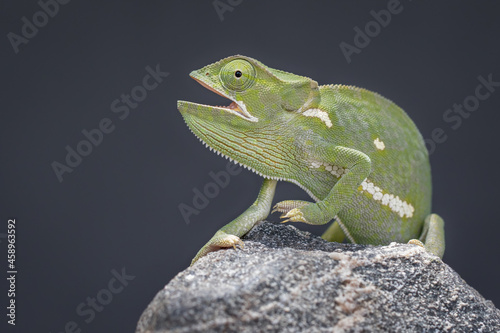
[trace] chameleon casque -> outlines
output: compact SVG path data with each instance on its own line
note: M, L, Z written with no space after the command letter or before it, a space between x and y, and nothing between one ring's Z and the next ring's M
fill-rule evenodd
M281 212L285 222L302 222L315 225L321 225L336 220L321 237L329 241L341 241L345 238L352 243L381 245L393 242L407 242L423 246L430 252L440 257L444 254L444 222L437 214L431 214L431 178L428 154L421 134L406 113L394 103L376 93L352 86L338 85L321 85L309 78L270 68L253 58L237 55L226 58L190 73L191 77L210 90L232 101L227 107L211 106L178 100L178 108L191 131L212 150L229 158L262 176L264 180L256 201L242 214L219 230L197 254L191 264L209 252L222 248L243 246L241 239L255 224L269 215L277 181L287 181L298 185L308 193L314 202L291 200L276 203L273 211Z

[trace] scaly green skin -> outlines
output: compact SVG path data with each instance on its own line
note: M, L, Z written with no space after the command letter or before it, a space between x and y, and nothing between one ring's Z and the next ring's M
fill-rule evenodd
M284 201L275 205L274 210L282 213L286 221L301 222L318 225L327 223L335 218L336 222L324 233L323 238L332 241L342 241L345 235L352 242L363 244L387 244L393 241L418 244L440 257L444 254L444 222L437 214L430 214L431 200L431 180L428 156L422 137L414 124L404 111L392 102L373 92L352 86L334 85L319 86L313 79L272 69L249 57L232 56L193 72L189 75L211 90L233 101L229 107L218 107L179 101L178 108L192 132L209 147L265 177L263 185L256 202L237 218L219 230L194 258L193 263L203 255L218 248L242 245L241 237L269 214L277 180L290 181L307 191L315 202L295 201Z

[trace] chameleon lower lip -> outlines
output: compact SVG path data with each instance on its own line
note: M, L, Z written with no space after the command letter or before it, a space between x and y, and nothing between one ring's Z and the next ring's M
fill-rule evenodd
M178 101L178 107L179 111L183 112L198 111L204 111L209 112L214 109L221 109L227 112L232 113L241 117L247 120L252 121L252 119L247 116L241 109L238 104L233 101L230 105L226 106L215 106L197 103L184 101Z

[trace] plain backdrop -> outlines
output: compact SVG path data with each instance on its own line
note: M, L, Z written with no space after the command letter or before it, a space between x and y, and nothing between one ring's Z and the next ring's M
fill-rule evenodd
M175 106L179 99L211 104L223 104L227 101L200 86L188 76L190 71L236 53L253 57L271 67L311 77L321 84L339 83L360 86L377 92L396 102L408 113L428 140L435 129L441 128L447 139L435 145L431 157L433 176L433 211L440 214L446 221L446 252L443 260L486 298L500 306L499 230L499 155L500 87L494 89L455 130L442 118L446 111L474 96L479 76L500 82L499 3L494 1L472 2L402 1L388 24L378 30L371 24L373 38L347 60L340 47L342 42L353 45L357 27L363 30L376 14L392 3L388 1L134 1L114 0L95 2L74 1L59 5L58 12L45 20L38 1L1 1L1 51L0 172L0 277L1 332L65 332L65 327L86 332L133 332L139 316L157 292L189 264L192 257L217 229L246 209L254 201L262 180L246 170L230 178L230 183L186 222L178 209L181 203L191 206L196 191L212 181L209 173L224 170L228 162L205 148L188 130ZM60 182L52 167L54 160L64 165L68 146L74 150L85 137L82 131L96 129L104 118L114 127L70 173L64 173ZM7 325L7 243L5 237L8 218L16 218L17 234L16 326ZM140 95L147 67L170 73L145 96ZM34 16L40 26L37 33L19 45L17 54L8 37L22 35L25 22L33 22ZM275 202L286 199L308 199L306 194L294 185L279 183ZM124 106L120 96L133 92L143 100L126 112L114 113L111 105ZM122 289L113 278L113 270L126 273L130 278ZM326 226L310 227L295 223L298 228L320 235ZM96 297L106 304L94 311L87 302ZM226 9L221 18L213 4Z

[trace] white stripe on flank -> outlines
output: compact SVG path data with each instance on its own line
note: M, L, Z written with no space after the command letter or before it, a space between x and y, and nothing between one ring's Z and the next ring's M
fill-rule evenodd
M411 218L415 210L413 206L409 203L392 194L388 193L384 191L366 178L361 184L361 192L366 192L371 195L374 200L379 202L382 205L386 206L396 213L402 218ZM340 178L349 171L349 169L326 163L317 161L311 161L311 168L319 168L323 166L325 170L334 176Z

